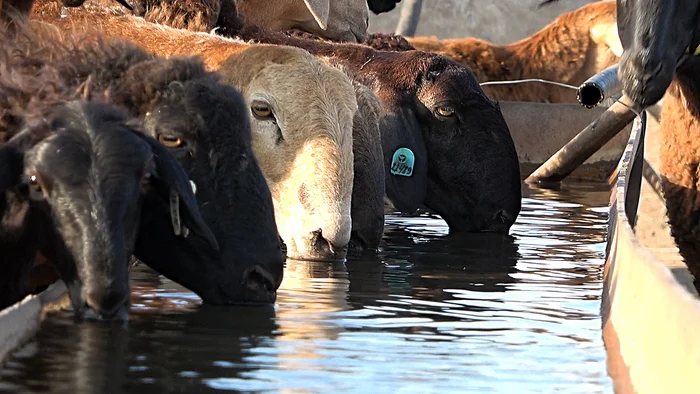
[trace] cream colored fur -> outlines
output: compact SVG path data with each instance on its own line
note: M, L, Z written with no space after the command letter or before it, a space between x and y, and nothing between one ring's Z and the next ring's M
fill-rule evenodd
M271 106L275 119L260 119L250 112L253 138L253 148L272 193L279 232L287 247L289 258L324 259L318 248L313 233L319 231L335 251L345 248L350 240L351 222L351 198L353 182L353 144L352 137L353 117L358 109L355 93L350 80L345 74L322 63L304 50L290 47L259 46L250 48L232 56L221 68L224 79L240 88L250 108L261 102Z

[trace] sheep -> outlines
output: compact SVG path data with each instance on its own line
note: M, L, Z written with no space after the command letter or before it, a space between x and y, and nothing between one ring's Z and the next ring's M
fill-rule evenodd
M370 88L353 79L352 84L354 88L358 109L353 119L353 145L354 169L353 190L351 204L352 229L349 250L353 255L364 254L370 254L376 252L384 232L384 197L386 186L383 164L384 160L381 144L381 135L379 129L379 123L382 112L381 104L378 98ZM329 58L318 58L323 62L340 70L350 77L353 76L345 66Z
M0 308L16 302L29 292L27 276L37 252L48 256L68 286L76 316L83 316L86 306L103 318L125 318L130 296L127 269L141 216L150 214L140 210L145 198L168 198L168 190L182 200L183 212L194 219L194 232L209 231L202 222L184 170L159 143L137 131L139 125L122 110L106 103L81 100L70 83L63 83L55 67L38 67L33 52L53 47L47 36L10 39L0 34L5 39L0 54L1 73L0 78L0 129L13 137L0 148L0 193L0 213L2 217L0 228L0 250L3 273L0 277ZM158 194L164 186L166 196Z
M382 111L379 99L372 90L357 81L353 81L358 106L358 110L353 120L353 138L354 170L353 191L351 205L352 228L350 249L354 254L372 252L376 251L382 238L384 227L384 211L385 175L383 167L384 158L381 146L381 135L379 129L379 121Z
M552 22L531 36L508 45L498 45L476 38L452 39L440 40L434 37L405 37L415 49L445 55L471 68L480 82L540 78L577 86L593 75L618 62L621 51L615 22L616 2L602 1L588 4L576 10L561 15ZM537 83L490 86L483 88L492 99L499 100L566 103L576 101L575 96L570 89Z
M201 53L205 63L212 69L217 69L225 81L239 88L250 106L253 135L253 150L260 163L273 196L277 226L286 245L288 257L298 259L344 259L351 236L351 197L353 181L353 161L352 124L358 106L350 78L343 73L323 64L307 52L297 48L263 45L252 45L207 34L163 28L128 15L113 18L99 28L102 34L124 36L159 55L179 55L192 53ZM66 23L71 25L84 17L102 21L100 10L88 15L89 5L85 12L73 12ZM120 27L128 22L139 27L125 32ZM365 161L367 165L378 165L374 162ZM176 46L168 45L171 39ZM355 245L366 241L356 240Z
M259 45L251 47L229 57L218 69L224 81L238 87L244 96L252 112L253 150L260 163L273 196L277 224L289 258L309 260L344 260L351 235L351 199L353 183L353 118L357 110L357 101L349 78L343 73L320 62L307 52L297 48Z
M69 67L61 69L62 77L83 82L90 77L95 87L110 92L110 101L123 107L143 121L145 134L158 140L177 158L196 186L197 202L204 221L214 234L211 240L219 245L218 252L206 252L207 238L191 236L184 242L164 225L169 223L169 215L141 223L140 232L149 236L137 238L134 255L155 270L196 293L204 302L212 304L269 304L276 300L276 290L282 281L284 260L278 235L271 195L251 146L250 124L245 103L238 90L220 81L217 74L206 71L202 61L195 57L161 59L123 40L97 41L65 52ZM162 201L146 201L146 208L157 210ZM32 22L36 27L47 24Z
M578 86L591 76L616 63L622 54L615 23L616 5L614 1L602 1L589 4L571 12L562 15L530 37L508 45L497 45L477 38L447 39L441 40L434 37L404 37L392 34L371 33L363 43L377 50L392 50L397 51L418 50L436 53L452 58L470 68L480 82L539 78ZM576 103L576 98L570 89L538 83L484 86L484 90L493 100L565 103ZM287 35L315 39L322 38L306 33L288 31Z
M365 46L349 44L337 44L294 38L253 25L247 25L235 35L239 38L263 43L295 46L305 49L319 57L328 57L348 67L355 79L371 88L380 99L383 111L380 126L386 174L386 194L394 207L404 213L413 213L421 206L425 206L437 213L446 221L452 232L489 231L508 231L519 213L521 196L519 165L511 136L496 103L492 102L479 87L473 74L468 68L442 56L418 51L398 52L377 51ZM408 176L400 171L398 160L404 158L402 148L408 148L414 160L412 173Z
M513 142L500 110L481 90L473 74L465 67L443 56L416 51L402 52L386 52L355 44L334 44L297 39L249 24L236 34L239 38L272 44L297 46L321 57L331 58L347 66L357 81L370 86L382 103L381 130L386 179L386 195L397 210L411 214L424 205L441 215L453 232L488 231L507 232L520 211L521 186L519 165ZM147 50L156 50L160 47L174 54L196 50L211 68L229 56L228 51L217 47L210 38L200 46L196 37L187 38L178 30L143 23L114 15L108 10L89 11L86 7L73 11L70 18L60 18L56 10L49 12L38 10L34 14L38 19L64 26L84 27L88 20L106 34L122 35L139 41ZM236 51L233 44L245 45L241 40L229 40L232 52Z
M404 37L392 34L371 33L363 43L375 49L396 51L421 50L447 56L469 67L480 82L539 78L578 86L589 77L616 63L621 55L621 49L617 33L615 19L616 5L614 1L603 1L589 4L571 12L564 14L532 36L508 45L496 45L477 38L450 39L440 40L435 37ZM564 103L576 103L576 96L567 88L532 82L534 83L483 86L484 91L495 100ZM288 31L286 35L313 39L323 39L306 32ZM545 58L542 54L545 50L552 55Z
M700 163L700 151L698 147L700 132L700 27L700 3L693 1L665 0L629 0L624 8L619 8L617 16L620 36L624 50L620 62L618 75L624 91L640 109L651 106L664 97L660 120L662 143L660 153L662 186L671 233L690 272L695 278L695 287L700 289L700 240L698 233L700 212L698 198ZM650 39L648 31L660 32Z

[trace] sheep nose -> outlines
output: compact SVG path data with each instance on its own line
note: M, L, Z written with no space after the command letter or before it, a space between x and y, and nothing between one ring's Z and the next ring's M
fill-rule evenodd
M130 295L128 287L120 286L116 286L106 290L102 289L94 290L88 293L86 297L86 302L89 307L102 318L106 320L111 320L117 318L125 318L127 313Z
M484 231L493 232L507 232L515 221L515 217L504 209L499 209L492 217L490 221L487 225Z
M336 245L331 241L327 239L323 236L323 231L320 229L312 232L311 244L313 247L316 257L315 259L322 260L341 260L346 258L348 246L347 245L341 246Z
M270 298L274 301L277 289L281 283L281 275L277 276L273 275L260 265L256 265L244 271L243 276L243 283L246 287L248 291L257 295L253 298L264 298L262 299Z

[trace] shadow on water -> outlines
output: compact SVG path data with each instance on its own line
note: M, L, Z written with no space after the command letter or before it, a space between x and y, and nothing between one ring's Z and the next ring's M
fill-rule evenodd
M510 235L486 234L449 234L444 221L426 213L412 218L389 214L384 240L378 256L351 259L345 263L288 261L275 308L221 308L202 306L194 294L140 266L135 270L132 314L127 328L96 324L74 324L67 314L49 317L35 340L20 350L1 373L0 389L13 387L22 392L195 392L225 390L248 392L437 392L516 393L564 391L568 393L611 392L612 386L606 374L605 353L601 338L599 312L609 191L583 186L558 190L524 187L523 210Z
M275 321L275 312L273 307L245 308L223 308L204 305L189 305L185 308L177 308L185 302L176 298L151 299L145 294L140 297L138 285L135 298L150 305L146 308L137 308L131 315L128 325L112 325L90 322L75 324L67 312L46 320L37 339L24 347L7 366L0 381L0 391L13 390L20 392L57 392L84 393L191 392L201 390L201 380L219 377L223 374L233 376L254 370L256 365L243 361L245 355L250 349L271 338L279 327ZM148 271L138 276L144 280L157 281L157 276ZM23 375L20 387L12 383L14 377Z

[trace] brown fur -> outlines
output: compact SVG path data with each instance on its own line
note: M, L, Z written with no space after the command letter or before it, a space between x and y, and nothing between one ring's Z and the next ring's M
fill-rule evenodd
M147 22L143 19L130 15L123 7L115 6L108 6L88 0L82 7L69 10L69 17L61 18L60 14L62 6L59 2L48 0L43 0L37 2L31 14L35 19L55 25L64 30L79 31L107 37L121 37L137 44L148 52L170 57L177 56L199 55L203 60L207 68L211 70L216 69L227 59L232 55L250 47L250 44L238 40L215 36L205 33L199 33L174 29ZM178 20L171 17L171 21Z
M223 34L233 33L242 27L242 20L275 30L299 29L317 34L328 39L355 42L363 40L366 36L368 11L364 0L346 0L342 1L312 0L309 3L326 27L322 28L303 0L260 1L251 0L134 0L136 6L135 15L144 17L146 20L198 32L209 32L216 29Z
M700 230L699 222L700 218L700 178L700 79L700 59L689 59L683 70L678 69L676 78L665 95L661 115L661 130L663 143L661 147L661 166L662 186L672 235L678 244L679 250L695 280L696 287L700 289Z
M591 76L616 63L621 52L616 26L616 2L603 1L589 4L571 12L563 14L539 31L527 38L508 45L498 45L476 38L450 39L440 40L434 37L410 37L406 39L417 49L442 54L462 63L472 69L480 82L539 78L578 86ZM494 100L549 102L576 102L575 93L569 89L534 82L514 85L493 86L484 86L485 92Z

